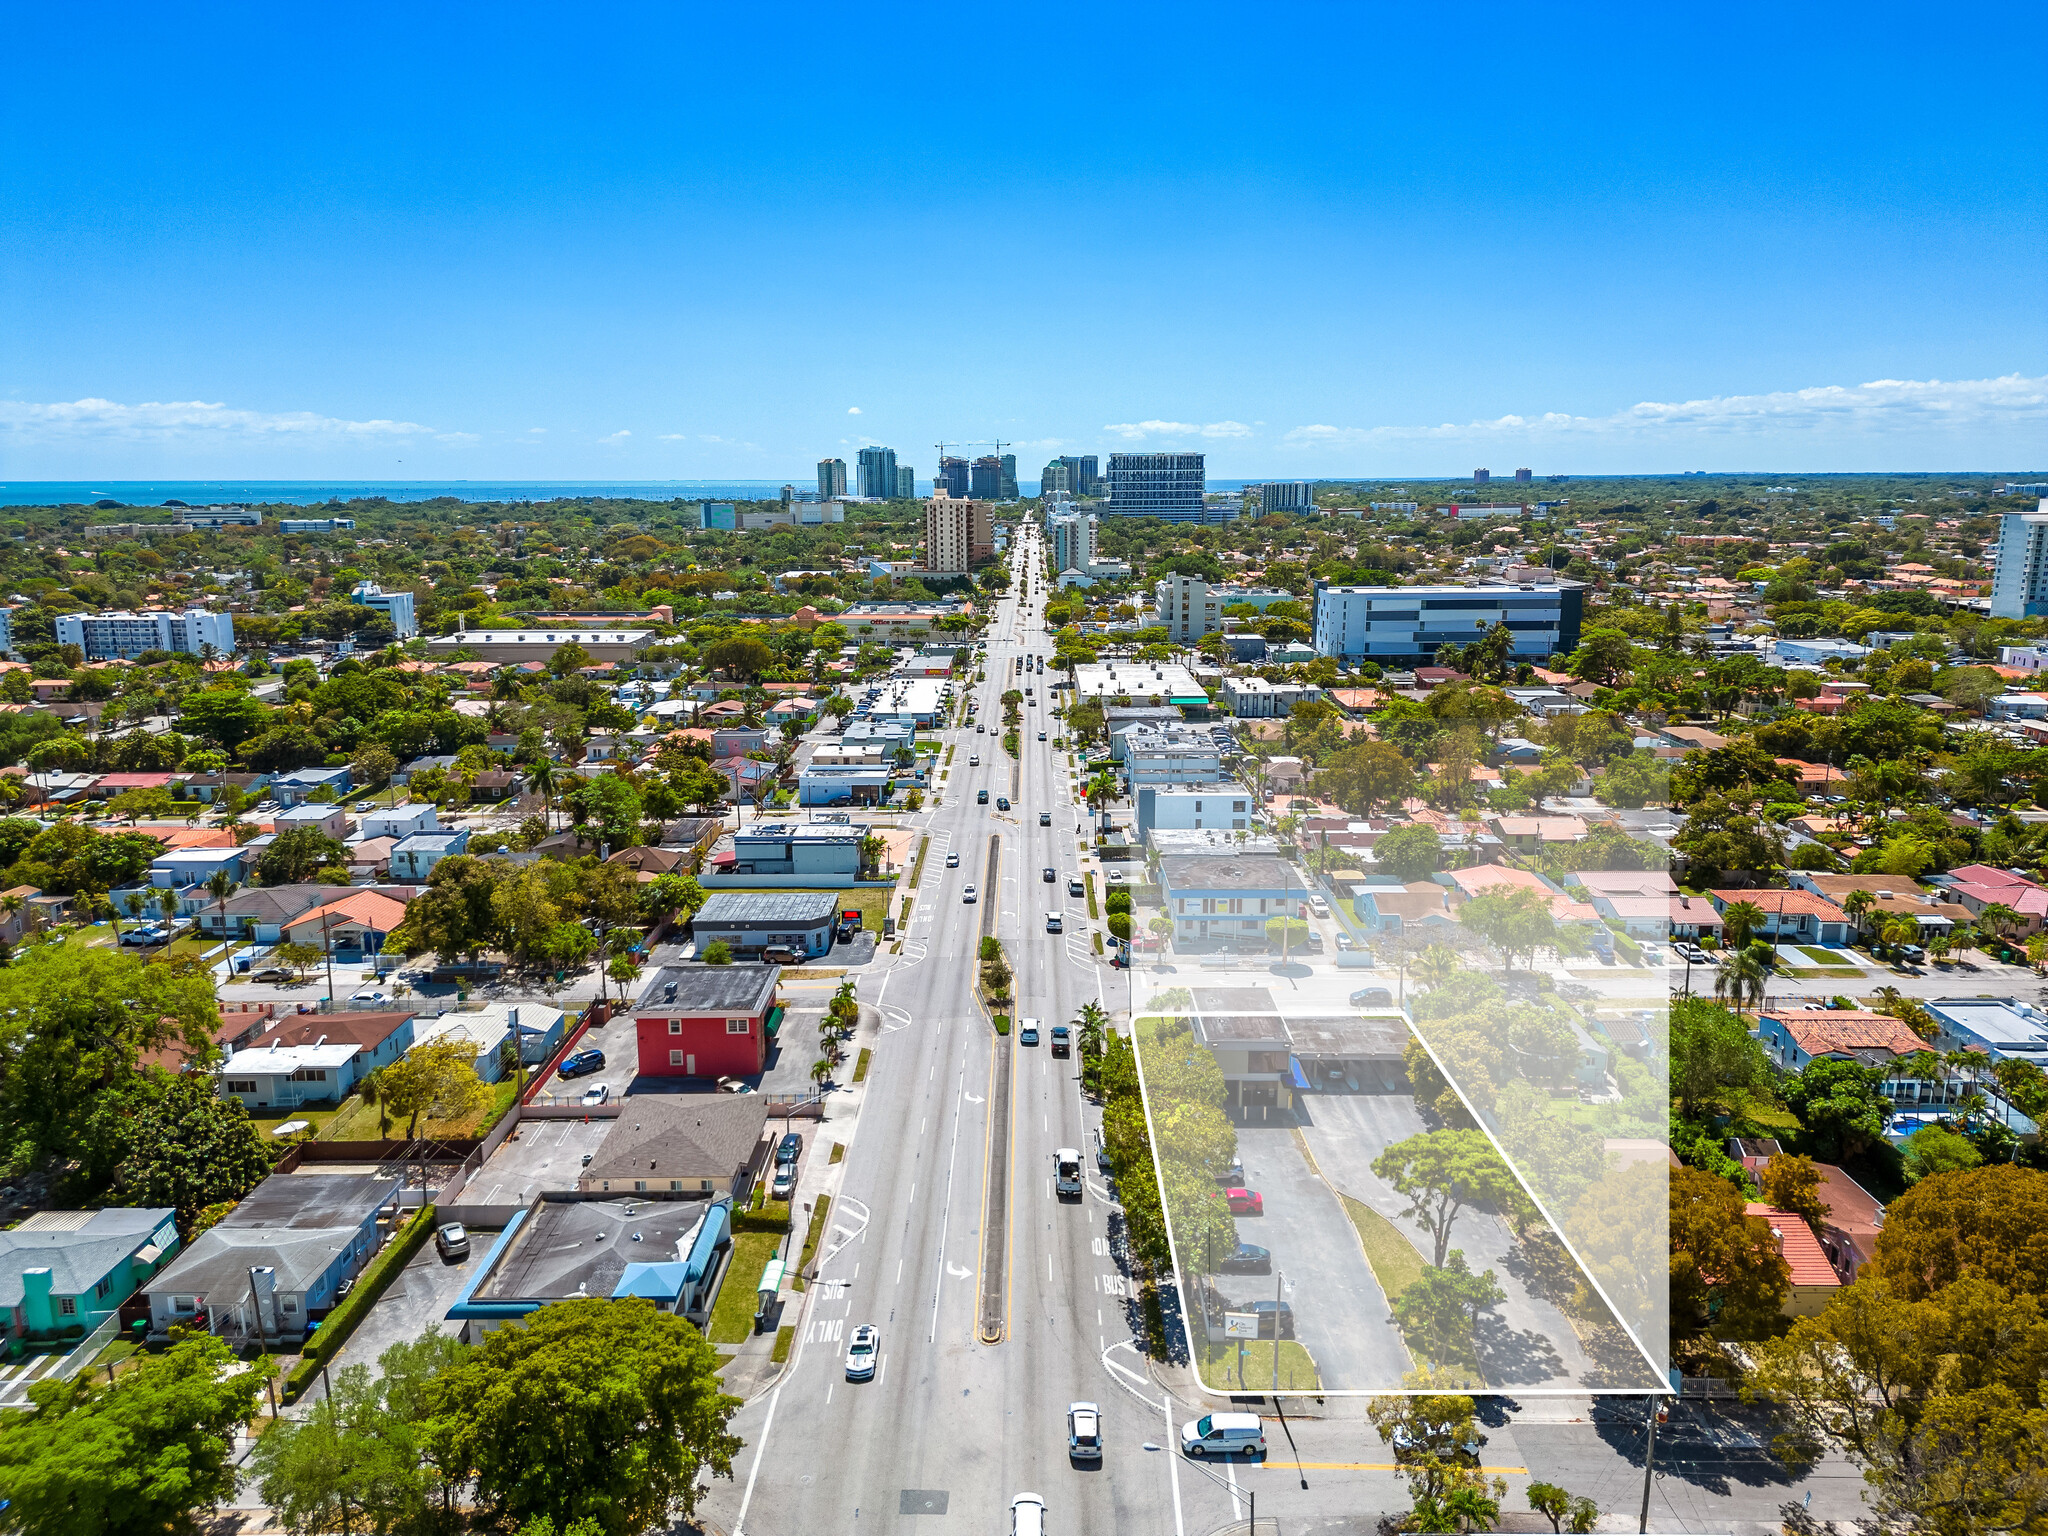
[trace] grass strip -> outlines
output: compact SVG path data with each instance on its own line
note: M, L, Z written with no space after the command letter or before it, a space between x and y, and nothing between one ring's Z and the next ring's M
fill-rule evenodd
M792 1349L796 1330L794 1325L785 1325L778 1328L771 1356L772 1363L781 1364L786 1362Z
M824 1229L831 1204L829 1196L820 1196L815 1207L800 1257L794 1282L794 1288L800 1291L806 1288L802 1272L812 1260Z
M1104 953L1105 949L1103 937L1100 930L1092 931L1094 953L1100 955Z
M833 1143L828 1160L828 1165L836 1165L843 1162L847 1147L842 1143Z
M851 1082L857 1084L864 1082L868 1073L873 1048L863 1047L858 1054ZM837 1153L840 1149L835 1148L834 1162L838 1160Z
M1096 893L1096 879L1094 871L1088 871L1085 878L1087 894L1088 915L1091 920L1098 919L1098 907Z
M1420 1253L1393 1222L1361 1201L1340 1193L1339 1198L1359 1235L1369 1265L1390 1303L1411 1283L1421 1277L1425 1265Z
M1002 1013L993 1014L993 1022L996 1033L1000 1036L1007 1036L1010 1032L1012 1019L1010 1015Z
M708 1336L713 1343L738 1344L751 1337L758 1294L755 1287L763 1269L774 1256L783 1240L783 1233L741 1230L734 1237L732 1255L709 1322Z
M1203 1383L1215 1390L1238 1393L1262 1393L1270 1390L1275 1378L1275 1348L1278 1352L1278 1378L1282 1391L1315 1391L1321 1389L1321 1376L1309 1351L1297 1341L1252 1340L1228 1340L1201 1344L1198 1365ZM1241 1346L1244 1352L1241 1365L1238 1351Z
M910 886L915 887L920 883L930 839L929 834L921 835L910 881Z

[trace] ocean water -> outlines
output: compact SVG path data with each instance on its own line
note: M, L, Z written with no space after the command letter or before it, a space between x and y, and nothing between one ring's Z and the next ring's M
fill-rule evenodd
M0 506L91 504L105 498L136 507L155 507L176 499L193 506L252 503L313 505L333 500L382 497L394 501L418 501L447 497L476 502L531 502L590 497L660 500L760 500L777 498L784 482L802 489L815 484L814 476L794 481L496 482L492 481L340 482L282 481L194 481L0 482Z

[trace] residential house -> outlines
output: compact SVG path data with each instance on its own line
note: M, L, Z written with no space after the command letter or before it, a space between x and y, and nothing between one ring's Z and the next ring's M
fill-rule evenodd
M1780 1310L1787 1317L1817 1317L1839 1292L1843 1282L1820 1242L1802 1217L1753 1201L1745 1205L1745 1216L1765 1219L1790 1270L1790 1290Z
M173 1325L201 1329L239 1341L292 1347L339 1302L341 1289L367 1266L398 1220L402 1181L385 1175L273 1174L144 1286L150 1306L150 1337L165 1338Z
M1456 919L1450 911L1445 887L1427 880L1404 885L1364 885L1353 896L1353 907L1360 924L1369 934L1399 934L1419 929L1424 932L1447 930L1455 925Z
M1830 1209L1822 1222L1821 1244L1842 1280L1850 1284L1875 1256L1876 1242L1883 1223L1884 1205L1838 1166L1817 1162L1816 1167L1821 1175L1820 1198Z
M509 1004L495 1003L475 1012L448 1012L436 1018L416 1018L411 1049L445 1041L474 1049L474 1068L485 1082L498 1083L511 1073L509 1048L517 1041L519 1063L530 1069L544 1064L560 1044L566 1028L567 1017L561 1009L534 1003Z
M194 914L201 933L214 938L232 937L242 941L271 944L283 941L283 926L303 913L331 902L342 888L317 882L285 886L268 886L240 891L221 904L209 901Z
M322 789L330 790L337 799L352 788L351 769L345 765L334 767L307 767L274 776L269 787L272 796L280 806L294 807L306 804Z
M765 1067L769 1043L780 1027L782 1012L777 1000L780 966L743 964L726 966L679 964L657 970L634 1007L640 1074L648 1076L671 1077L757 1076Z
M0 1309L8 1342L82 1337L117 1315L121 1305L177 1254L180 1246L173 1208L113 1208L89 1211L48 1210L32 1214L0 1234Z
M359 819L358 831L363 838L388 838L397 841L417 833L429 833L442 830L434 804L422 802L364 812Z
M337 1012L290 1016L254 1044L235 1051L220 1069L221 1096L239 1098L252 1112L267 1114L292 1110L310 1104L339 1104L368 1073L394 1062L410 1048L415 1037L411 1012Z
M1941 900L1961 905L1974 921L1990 906L2002 906L2016 914L2016 920L2008 922L2002 931L2009 938L2024 939L2048 927L2048 891L2031 880L2008 871L1981 865L1968 865L1950 871L1945 875L1931 877L1929 882L1942 892Z
M1847 910L1847 902L1857 891L1867 892L1872 900L1870 912L1908 918L1918 927L1920 941L1951 932L1958 925L1955 903L1937 902L1908 878L1882 875L1828 874L1803 870L1787 870L1786 875L1793 888L1811 891Z
M1823 945L1846 945L1854 935L1854 925L1840 907L1823 897L1806 890L1712 890L1706 894L1725 923L1728 906L1747 902L1761 910L1762 919L1753 936L1780 942L1805 942Z
M1531 890L1542 896L1550 908L1554 922L1581 924L1597 950L1609 947L1608 931L1591 905L1573 899L1550 880L1532 871L1503 865L1487 864L1446 872L1435 877L1437 884L1449 886L1454 893L1454 906L1461 906L1464 901L1483 894L1497 894L1516 889Z
M1724 930L1724 924L1714 904L1707 897L1679 895L1672 898L1670 909L1671 936L1675 939L1697 941L1703 939L1719 942Z
M635 1097L607 1133L591 1161L577 1175L577 1190L584 1194L634 1194L656 1199L745 1198L768 1158L767 1124L769 1107L758 1095L658 1095Z
M1500 815L1492 818L1501 842L1508 850L1518 852L1539 852L1544 846L1584 841L1587 834L1586 823L1574 815Z
M722 877L741 877L744 883L804 885L849 885L858 877L863 829L842 820L791 824L753 824L733 834L731 849L715 853L709 862L712 872Z
M290 830L309 829L339 841L348 836L349 822L341 805L304 803L290 806L275 813L271 819L273 832L280 835Z
M605 860L609 864L622 867L634 873L641 882L648 882L668 873L691 874L696 855L695 849L687 847L651 847L639 845L618 851Z
M434 868L442 859L464 853L469 839L469 827L416 832L402 838L392 846L389 865L393 878L414 883L425 883Z
M313 945L337 956L345 952L366 956L380 952L388 935L404 921L407 904L371 889L353 888L326 887L337 897L281 924L283 942Z

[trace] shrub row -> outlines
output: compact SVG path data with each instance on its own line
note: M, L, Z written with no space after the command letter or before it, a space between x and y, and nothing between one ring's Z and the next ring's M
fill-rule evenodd
M330 1312L304 1348L300 1364L290 1374L285 1385L285 1403L293 1403L305 1391L322 1366L338 1352L387 1287L432 1233L435 1225L435 1207L423 1205L357 1279L348 1296Z

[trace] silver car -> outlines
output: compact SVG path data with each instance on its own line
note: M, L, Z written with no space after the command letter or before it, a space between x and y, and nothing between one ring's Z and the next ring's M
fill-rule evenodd
M1076 1460L1099 1461L1103 1455L1099 1409L1094 1402L1077 1401L1070 1404L1067 1414L1069 1456Z
M872 1324L861 1324L853 1330L845 1362L845 1377L851 1381L865 1381L874 1379L879 1361L879 1329Z

